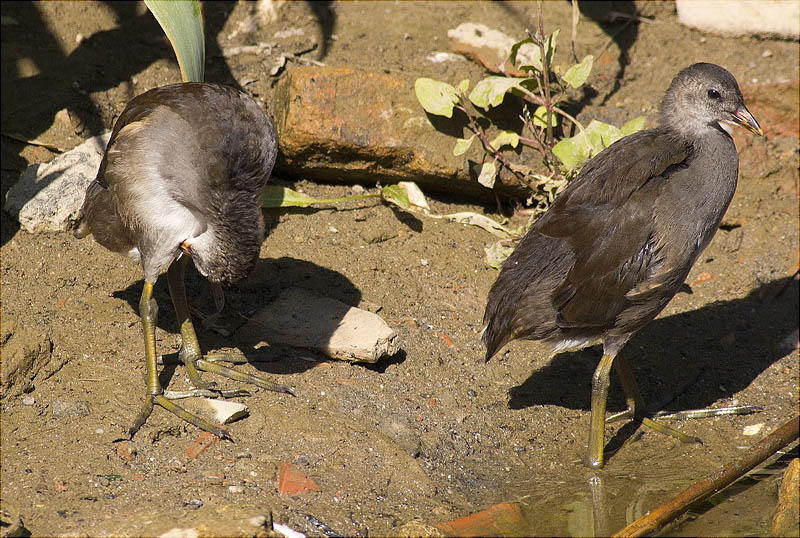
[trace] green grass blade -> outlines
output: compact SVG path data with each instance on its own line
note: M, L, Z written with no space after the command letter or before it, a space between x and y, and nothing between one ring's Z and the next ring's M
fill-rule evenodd
M146 5L156 18L173 46L180 68L183 80L187 82L202 82L204 77L204 38L202 14L198 0L145 0Z

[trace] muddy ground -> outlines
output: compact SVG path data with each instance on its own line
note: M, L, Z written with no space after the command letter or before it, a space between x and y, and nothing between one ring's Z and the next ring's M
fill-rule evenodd
M497 273L484 263L484 249L495 239L480 229L404 214L376 202L269 214L270 229L253 276L229 294L225 319L234 326L292 285L376 311L402 336L402 352L373 366L325 360L311 351L274 346L248 352L250 371L259 370L296 389L297 397L259 391L249 398L250 416L229 426L236 442L217 442L195 459L184 456L200 432L158 408L132 442L135 454L118 453L118 439L130 424L144 397L144 364L137 309L142 284L139 266L71 233L27 234L4 212L2 216L2 357L25 353L42 366L31 383L7 390L2 401L2 509L18 514L33 535L157 535L173 528L194 527L209 535L251 535L262 532L247 519L272 512L275 521L315 536L324 532L304 515L311 515L342 535L387 535L414 519L428 525L459 518L501 502L518 502L524 518L510 534L601 534L611 532L736 456L795 414L798 407L798 283L798 205L797 96L775 84L798 80L798 43L707 35L678 25L673 4L647 3L637 6L647 21L602 22L609 9L631 13L633 5L622 1L585 13L578 28L577 54L598 53L587 98L575 111L587 118L612 115L615 122L645 114L650 120L673 74L697 60L725 65L760 105L750 107L768 134L765 140L737 134L741 158L739 187L722 229L686 279L692 293L679 293L663 313L624 349L651 403L684 386L666 410L678 410L743 403L763 406L762 414L669 423L706 443L689 446L655 433L617 424L607 427L608 466L597 474L581 466L588 434L590 380L601 348L549 357L546 346L517 341L487 364L478 337L486 294ZM51 160L53 151L6 136L34 139L65 149L107 129L132 95L181 78L168 44L142 3L2 3L2 195L28 164ZM281 51L326 63L428 76L453 82L482 76L480 68L466 60L433 64L427 56L447 49L446 30L466 21L481 22L519 37L534 23L535 3L325 3L282 4L275 22L254 25L248 4L207 4L207 80L239 84L269 108L275 79L267 73ZM770 476L731 500L707 506L672 534L765 535L774 506L777 478ZM179 345L165 278L155 288L160 311L158 353L173 356ZM278 494L278 466L286 461L299 467L320 489L290 496ZM570 4L550 1L544 7L546 29L562 28L559 54L566 61L570 28ZM497 217L495 202L436 197L430 201L435 212L478 211ZM353 189L278 176L277 181L322 197L347 195ZM207 284L193 271L189 276L190 303L203 312L213 309ZM219 48L263 42L279 44L269 55L222 57ZM204 350L245 346L236 338L200 330ZM165 365L161 378L172 390L189 386L182 366ZM618 385L608 400L610 412L624 408ZM786 112L767 116L770 103L783 98ZM744 436L744 427L764 424L757 435ZM776 127L788 121L790 137Z

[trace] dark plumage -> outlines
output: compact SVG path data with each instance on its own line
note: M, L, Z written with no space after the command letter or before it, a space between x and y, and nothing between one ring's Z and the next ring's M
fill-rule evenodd
M88 187L76 238L91 233L102 246L141 261L145 279L140 308L146 348L148 386L145 406L129 434L133 435L149 416L154 403L219 436L227 432L187 412L164 398L156 373L154 333L158 310L151 290L160 273L168 269L169 288L181 330L182 344L180 355L196 388L209 389L214 385L202 382L195 368L209 370L275 390L290 391L255 376L247 376L203 360L188 310L183 281L184 265L190 256L199 271L214 285L232 285L246 277L255 266L264 232L259 203L260 192L270 175L278 151L272 122L249 96L230 87L204 83L184 83L159 87L133 98L116 122L96 178Z
M681 71L672 82L662 102L660 126L622 138L589 161L541 218L534 224L505 263L487 298L482 339L487 349L487 361L507 342L516 339L542 340L553 345L553 352L583 347L601 340L605 353L593 377L592 410L588 464L596 468L603 465L603 431L609 371L614 358L631 336L660 312L680 288L694 262L713 237L734 194L738 173L738 157L733 141L720 122L735 123L761 135L761 128L745 107L736 79L720 66L700 62ZM629 408L625 414L663 431L680 436L677 432L643 417L642 399L623 356L615 364L626 392Z

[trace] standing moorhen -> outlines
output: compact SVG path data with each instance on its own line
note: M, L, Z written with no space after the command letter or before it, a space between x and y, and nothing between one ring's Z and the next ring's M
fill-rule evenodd
M724 67L700 62L682 70L673 80L662 101L659 127L622 138L592 159L531 228L507 260L490 291L484 317L483 341L488 361L507 342L517 339L542 340L553 345L553 352L576 349L603 341L603 355L592 379L591 418L587 465L596 468L603 466L605 412L612 361L626 393L627 410L612 418L633 418L657 430L690 442L697 440L644 416L644 402L628 363L618 353L633 334L655 318L681 287L690 269L714 235L733 196L737 184L738 154L724 123L735 123L762 136L762 130L745 106L736 80Z
M147 372L147 389L143 408L128 433L132 437L148 418L156 404L202 429L224 438L229 432L181 408L165 397L157 376L155 331L158 307L151 293L158 276L167 268L169 289L178 320L182 343L179 354L195 387L208 391L216 386L202 381L197 370L210 371L271 390L292 393L291 388L276 385L259 376L245 374L203 359L188 307L184 285L184 271L188 258L213 285L232 285L253 271L264 235L264 226L259 204L259 195L270 175L277 155L276 135L271 121L249 96L230 87L207 83L182 83L155 88L132 99L117 120L95 180L89 185L75 236L81 239L91 232L98 243L115 252L124 253L142 263L145 280L139 307L144 337Z

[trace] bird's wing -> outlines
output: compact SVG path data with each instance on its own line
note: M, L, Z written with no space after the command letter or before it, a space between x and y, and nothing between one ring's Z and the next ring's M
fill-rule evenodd
M660 280L659 273L672 270L664 264L660 255L663 238L653 224L653 209L671 172L684 166L691 151L688 146L673 139L659 129L641 132L625 138L612 145L587 164L576 179L555 202L552 208L534 225L539 233L565 240L573 252L575 261L563 282L553 292L552 301L559 313L557 324L562 327L600 327L612 325L629 300L626 294L650 279Z

